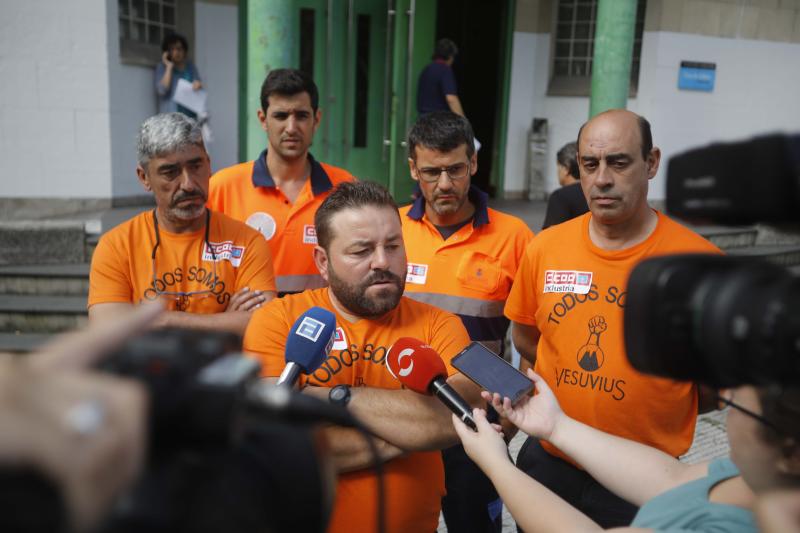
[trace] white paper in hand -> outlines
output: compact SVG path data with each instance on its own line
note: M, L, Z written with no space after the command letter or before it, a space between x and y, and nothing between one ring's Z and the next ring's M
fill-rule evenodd
M207 92L202 89L195 91L192 87L192 82L180 78L177 83L173 99L178 104L198 114L206 113L207 109Z

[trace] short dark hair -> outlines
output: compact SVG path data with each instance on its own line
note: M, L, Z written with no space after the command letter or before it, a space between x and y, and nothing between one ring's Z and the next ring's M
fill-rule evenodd
M168 52L171 47L179 42L182 46L188 55L189 47L188 43L185 37L179 34L175 33L167 34L162 41L162 45L161 48L162 52Z
M439 59L446 60L457 55L458 53L458 47L453 41L447 38L442 38L436 43L432 59Z
M318 245L327 251L334 236L330 222L335 214L348 209L355 209L367 206L392 208L399 215L397 204L387 189L379 184L367 181L354 181L352 182L343 182L337 185L316 211L314 220Z
M420 146L440 152L450 152L465 143L467 156L470 160L475 152L474 135L471 125L466 118L450 111L435 111L420 116L409 132L407 144L409 157L416 162L416 146Z
M643 159L646 161L653 147L651 127L650 123L642 116L637 114L637 121L639 126L641 142L641 151ZM588 121L579 128L577 141L577 145L579 145L581 135L583 129L588 122Z
M313 111L316 112L319 105L319 96L318 89L311 77L304 72L298 69L280 68L282 69L274 69L269 72L262 84L260 96L261 108L265 113L269 104L269 96L276 94L284 96L293 96L297 94L305 92L309 94Z
M579 166L577 160L577 145L575 142L571 142L564 145L556 154L557 162L567 169L569 175L576 179L580 180Z
M645 118L640 115L637 115L637 120L639 127L642 146L642 154L644 159L646 160L653 148L651 125Z
M761 425L761 432L767 441L774 442L781 440L787 436L800 440L800 428L797 423L800 413L800 387L791 385L769 385L756 388L763 418L769 421L774 427Z

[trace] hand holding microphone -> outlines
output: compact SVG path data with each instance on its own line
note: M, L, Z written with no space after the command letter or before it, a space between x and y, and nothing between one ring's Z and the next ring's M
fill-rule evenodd
M447 372L445 364L433 348L416 339L405 337L397 340L388 352L386 359L386 365L392 375L408 388L418 393L428 395L434 394L455 414L467 425L474 430L478 430L472 415L472 407L446 382Z
M301 373L308 375L316 371L326 359L332 348L336 326L335 314L327 310L319 307L312 307L297 318L291 329L285 345L285 355L286 365L278 380L277 385L287 385L291 387L295 384Z

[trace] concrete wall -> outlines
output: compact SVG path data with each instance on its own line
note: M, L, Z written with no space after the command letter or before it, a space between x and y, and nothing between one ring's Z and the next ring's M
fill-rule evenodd
M46 209L53 213L108 205L112 198L118 202L145 195L135 175L135 138L142 120L157 112L153 68L126 64L120 61L118 10L118 0L72 0L68 2L49 0L0 0L0 135L0 203L5 211L17 209L24 212ZM212 119L216 141L210 147L215 168L235 164L237 152L237 90L238 78L237 41L237 6L228 2L197 3L194 56L209 88ZM55 199L50 207L44 199Z
M800 83L800 44L791 40L777 40L786 30L770 33L764 26L775 12L782 13L784 8L775 0L775 9L757 8L755 22L748 18L749 10L739 10L742 15L737 35L761 34L765 39L736 38L663 31L644 31L639 88L636 98L629 99L628 108L647 117L652 122L655 144L661 147L666 158L682 150L714 141L740 139L761 133L779 130L800 131L800 108L796 91ZM555 153L564 143L574 140L579 127L588 117L588 97L555 97L547 95L551 39L549 33L515 31L514 42L505 173L505 194L513 197L525 189L526 135L533 117L547 117L550 126L547 189L556 189ZM710 93L677 90L677 78L681 60L713 62L717 65L715 90ZM657 13L666 16L668 3L679 10L681 24L693 24L691 16L699 2L662 0L653 2ZM650 198L664 199L666 164L651 184ZM723 33L722 25L713 26L713 21L727 20L723 15L729 12L722 8L712 11L712 25L718 35ZM800 24L800 8L788 10L793 14L792 24ZM658 26L664 19L651 20L646 26ZM717 5L724 2L704 2Z
M149 195L141 186L136 175L136 136L142 122L157 111L153 67L123 64L120 59L119 42L119 20L117 0L106 0L108 43L108 73L109 113L112 195L118 201L125 198Z
M0 0L0 150L0 198L107 198L111 195L110 168L109 116L106 0L75 0L68 2L55 2L48 0Z
M645 26L645 30L654 31L666 31L727 38L737 38L800 43L800 0L648 0Z
M192 56L201 74L208 92L209 117L214 140L208 147L212 162L212 168L216 170L238 163L238 8L235 4L220 2L198 2L195 7L195 44Z
M667 157L686 149L719 140L735 140L773 131L800 132L800 107L797 88L800 84L800 44L734 39L727 39L663 32L647 34L643 52L639 97L628 108L647 116L653 125L654 139ZM715 91L711 93L677 90L678 67L681 59L695 59L717 63ZM651 187L651 197L664 198L666 166L663 166Z

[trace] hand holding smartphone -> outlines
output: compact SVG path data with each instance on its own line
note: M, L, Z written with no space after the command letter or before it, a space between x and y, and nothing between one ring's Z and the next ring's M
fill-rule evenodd
M458 370L474 382L487 391L499 394L503 397L508 397L514 405L533 390L534 384L530 379L503 359L478 342L473 342L451 359L451 364Z

